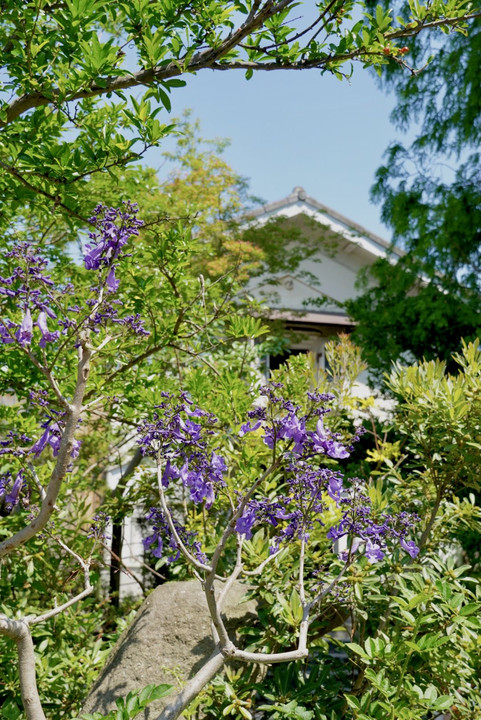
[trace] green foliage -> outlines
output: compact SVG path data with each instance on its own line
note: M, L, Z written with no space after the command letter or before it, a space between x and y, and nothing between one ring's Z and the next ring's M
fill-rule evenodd
M481 429L481 352L478 341L469 345L463 344L463 353L453 356L460 369L456 375L447 374L443 363L438 361L426 362L419 365L405 368L399 365L395 368L388 381L390 389L401 398L399 410L398 430L408 438L406 447L415 457L422 457L424 465L423 476L433 483L442 495L446 490L457 490L461 487L480 490L477 468L481 460L481 445L479 441Z
M441 25L467 27L462 18L469 8L462 0L438 0L427 7L413 2L398 21L381 6L357 19L364 6L354 1L318 4L316 17L299 20L300 8L310 12L309 5L292 0L286 3L245 3L238 0L190 1L138 0L113 4L99 0L67 0L59 5L43 0L32 0L20 4L14 0L6 0L2 5L0 32L4 70L0 87L1 166L0 187L3 208L0 218L7 227L11 221L35 216L40 223L48 222L52 208L66 217L72 226L85 225L88 216L79 201L94 174L111 173L142 156L149 147L159 145L164 137L175 131L175 124L165 120L165 113L171 110L171 94L184 85L183 75L205 69L243 68L249 78L255 70L318 68L341 78L351 75L350 60L380 69L390 61L384 50L388 44L391 57L397 57L402 37L420 31L428 21L439 20ZM143 94L134 98L129 89L143 87Z
M413 142L394 141L387 150L384 163L378 170L372 192L374 200L382 204L382 219L393 230L395 243L409 253L396 268L380 262L373 269L373 279L380 289L365 287L363 297L349 305L349 311L358 324L356 339L362 345L371 366L386 371L390 359L405 358L408 352L411 359L449 359L449 354L461 348L461 339L474 339L480 331L479 301L480 281L480 173L479 142L481 135L481 107L478 90L478 71L481 55L481 24L478 16L467 33L413 35L407 42L409 51L402 60L408 67L423 68L422 72L410 74L399 73L397 64L392 60L383 74L382 86L395 91L397 104L392 114L392 122L403 131L411 130L416 137ZM396 4L393 13L403 13L409 5L403 1Z
M426 277L424 264L409 254L393 264L387 260L378 260L360 281L362 292L360 296L345 303L346 310L356 323L353 335L355 342L361 346L372 376L379 382L383 373L390 371L392 363L397 359L405 363L418 359L432 360L437 359L447 361L450 370L455 367L451 353L462 348L462 339L473 340L478 336L481 330L478 296L467 288L455 284L445 285L446 276Z
M116 709L105 715L101 713L97 712L93 714L85 713L75 720L132 720L138 716L152 701L166 697L172 691L172 686L165 684L158 685L152 684L137 692L129 692L124 699L120 698L116 700Z

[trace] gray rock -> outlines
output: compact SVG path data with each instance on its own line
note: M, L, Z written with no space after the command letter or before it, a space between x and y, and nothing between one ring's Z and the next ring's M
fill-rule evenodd
M113 649L101 674L88 696L83 711L107 713L115 707L115 698L126 696L129 691L141 689L151 683L159 684L166 683L179 687L199 670L214 648L211 632L210 618L204 594L198 581L191 580L166 583L156 588L146 599L138 611L132 624L121 636ZM255 601L242 602L248 587L238 582L233 585L225 603L224 612L229 633L233 636L238 628L251 622L257 613ZM168 698L155 701L139 716L139 720L155 720Z

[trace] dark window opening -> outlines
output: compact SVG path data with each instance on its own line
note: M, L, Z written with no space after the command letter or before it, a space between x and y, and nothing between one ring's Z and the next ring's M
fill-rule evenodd
M293 356L297 356L301 354L305 354L310 351L306 349L291 349L279 354L274 356L270 355L269 358L269 369L271 372L280 368L281 365L285 364L288 359Z

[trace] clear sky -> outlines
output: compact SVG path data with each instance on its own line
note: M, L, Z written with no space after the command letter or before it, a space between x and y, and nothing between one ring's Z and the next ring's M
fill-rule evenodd
M204 70L196 76L185 76L187 87L172 90L172 116L180 115L185 108L192 108L194 117L200 118L202 134L207 138L230 137L231 144L224 154L226 160L236 172L250 179L251 192L269 202L284 198L297 185L304 187L309 195L389 240L391 232L380 222L380 208L370 202L369 191L386 147L397 135L388 119L394 106L394 97L381 91L372 75L357 65L350 83L313 70L301 72L280 71L257 73L248 82L241 71L220 72ZM160 165L159 152L152 150L146 157L146 163L155 168ZM163 112L159 119L167 121Z

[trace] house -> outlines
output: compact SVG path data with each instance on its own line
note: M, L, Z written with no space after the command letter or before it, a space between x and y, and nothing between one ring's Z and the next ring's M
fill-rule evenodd
M393 262L402 252L393 250L388 242L308 195L303 188L296 186L288 197L261 207L246 215L249 228L262 227L269 223L276 223L276 231L285 236L287 242L309 244L309 256L302 260L294 271L279 274L275 277L259 277L248 287L253 296L268 303L271 318L283 320L287 328L293 330L297 335L291 345L291 352L310 351L314 353L321 368L325 366L324 348L326 341L341 332L349 332L354 325L341 306L343 302L358 295L357 279L360 271L371 266L379 258L387 258L389 250ZM286 357L282 356L269 358L269 369L277 367Z
M294 333L288 354L268 358L268 370L277 368L289 353L313 352L320 367L325 367L325 343L341 332L349 332L354 325L341 306L344 301L357 296L359 290L356 285L358 273L371 265L379 258L386 258L391 247L388 242L309 196L302 187L295 187L289 196L261 207L246 215L245 227L252 232L271 223L276 224L276 234L282 241L281 253L291 243L304 243L309 250L294 270L256 277L249 285L249 293L258 299L267 302L270 308L269 317L283 322ZM122 560L133 575L122 574L120 594L139 594L139 585L132 576L141 577L143 572L143 554L142 537L139 525L135 518L128 518L125 524ZM108 477L109 486L115 487L122 468L117 468ZM395 262L396 250L390 256Z

